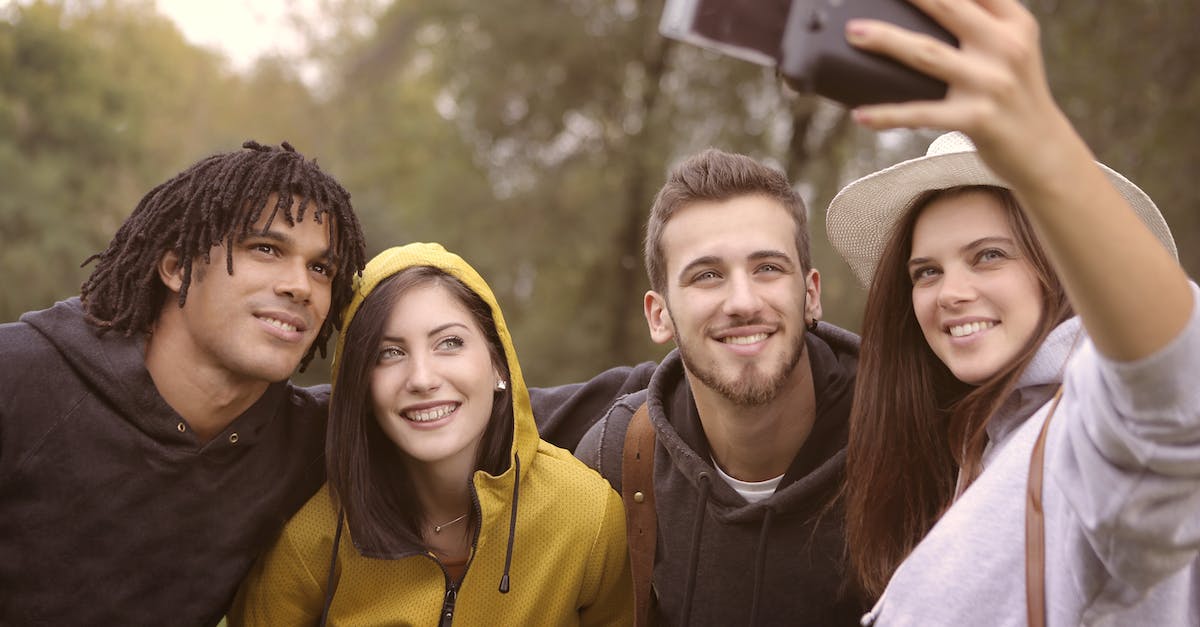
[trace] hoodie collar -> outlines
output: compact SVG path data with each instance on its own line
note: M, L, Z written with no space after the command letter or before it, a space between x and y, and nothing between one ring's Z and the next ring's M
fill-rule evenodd
M843 467L848 430L847 420L854 381L853 366L842 362L848 359L852 362L857 352L856 337L846 331L827 342L819 333L806 333L807 354L812 367L816 404L813 430L791 464L774 496L761 502L746 504L724 481L714 481L706 489L711 490L711 505L720 512L719 516L735 520L760 518L769 506L786 510L795 504L811 502L814 493L834 489ZM677 470L699 491L701 473L712 475L711 450L699 419L697 408L685 375L681 356L677 349L669 353L652 376L649 386L647 400L651 422ZM822 330L841 330L822 323Z

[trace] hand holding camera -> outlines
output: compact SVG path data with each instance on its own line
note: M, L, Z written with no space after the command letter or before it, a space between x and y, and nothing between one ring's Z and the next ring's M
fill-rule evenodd
M942 98L946 91L945 83L884 56L854 48L846 41L845 30L848 21L859 18L871 18L897 25L953 46L956 39L935 21L905 0L667 0L659 30L666 36L692 43L759 64L776 67L786 82L799 92L819 94L852 107L863 104Z

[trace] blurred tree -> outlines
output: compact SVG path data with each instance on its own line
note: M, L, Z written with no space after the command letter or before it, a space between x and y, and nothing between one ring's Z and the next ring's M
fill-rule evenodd
M400 154L366 151L357 158L376 169L396 167L390 179L367 183L358 165L351 168L360 190L383 186L384 198L369 190L357 196L373 244L385 236L399 242L418 235L447 242L475 261L491 280L506 305L516 338L528 358L530 379L541 384L580 378L606 366L661 355L664 349L649 344L641 311L642 293L648 288L641 260L641 237L649 205L670 164L711 144L752 154L798 173L804 171L810 153L791 150L813 140L793 138L792 129L818 126L793 124L788 102L806 99L808 106L795 109L808 116L820 109L813 100L785 94L770 71L690 47L671 44L656 33L662 2L579 0L534 3L400 0L387 7L372 38L342 60L342 81L333 100L348 103L344 137L362 141L388 141L389 133L401 132L408 141L389 143ZM388 232L375 214L387 199L406 199L387 220L398 230Z
M291 138L301 150L311 150L322 133L312 122L321 118L311 95L284 60L265 60L248 78L232 75L219 55L187 43L172 22L156 13L150 0L125 1L99 0L68 2L36 2L8 5L0 15L0 198L0 265L10 280L0 292L0 320L14 320L24 311L41 308L75 293L91 269L78 267L86 257L102 249L139 199L155 185L208 153L235 148L250 137L273 143Z
M809 203L816 266L821 270L825 318L856 329L864 294L824 239L824 208L840 185L862 174L924 152L933 131L869 133L852 126L840 105L787 91L769 70L665 40L656 33L663 0L494 0L320 0L318 17L294 16L311 40L307 58L265 58L246 75L234 75L217 54L190 45L148 0L45 0L0 6L0 264L9 280L0 289L0 321L74 293L87 272L77 264L101 247L144 192L207 153L234 148L249 137L273 143L286 139L315 156L352 191L373 251L411 240L440 240L479 266L503 301L531 381L540 385L578 379L610 365L660 356L665 348L649 344L640 307L646 284L641 259L641 234L650 203L670 165L709 145L752 155L784 168ZM1187 185L1198 154L1200 78L1190 67L1200 44L1191 32L1200 19L1196 0L1134 0L1096 5L1047 0L1028 1L1042 22L1044 47L1054 92L1101 159L1139 183L1156 199L1174 230L1185 269L1200 276L1200 190ZM325 71L319 82L301 81L301 67L314 62ZM328 366L318 362L303 381L325 380Z

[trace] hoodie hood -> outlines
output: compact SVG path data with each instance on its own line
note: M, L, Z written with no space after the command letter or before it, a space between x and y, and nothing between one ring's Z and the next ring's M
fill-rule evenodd
M139 334L136 341L132 341L118 333L108 332L86 321L86 316L78 296L57 303L48 309L26 313L19 319L35 329L52 345L75 372L109 403L116 407L121 414L133 420L147 414L161 413L165 404L157 393L144 366L145 336Z
M146 334L135 334L132 338L120 333L102 328L88 322L79 297L74 297L57 303L49 309L24 314L19 320L28 324L49 342L79 378L121 418L158 442L193 447L198 444L190 429L181 430L182 419L159 393L145 365ZM275 382L237 421L243 447L257 440L262 429L273 417L278 403L287 391L287 384Z
M517 459L532 460L539 438L532 413L528 389L524 380L508 328L499 305L491 289L475 269L459 256L434 243L414 243L403 246L390 248L377 255L367 264L360 277L355 278L353 297L343 316L343 324L337 340L332 369L336 394L336 378L344 347L346 331L365 299L382 281L410 267L428 266L440 269L460 280L487 303L491 310L504 351L510 375L509 383L513 406L514 430L512 442L513 463ZM513 473L512 464L503 476Z

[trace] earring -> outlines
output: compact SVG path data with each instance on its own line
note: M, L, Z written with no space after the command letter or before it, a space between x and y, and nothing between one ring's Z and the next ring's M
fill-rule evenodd
M814 317L807 325L808 330L812 332L816 332L818 327L818 319Z
M506 390L507 386L506 381L502 380L498 380L495 386L495 390L498 392Z

